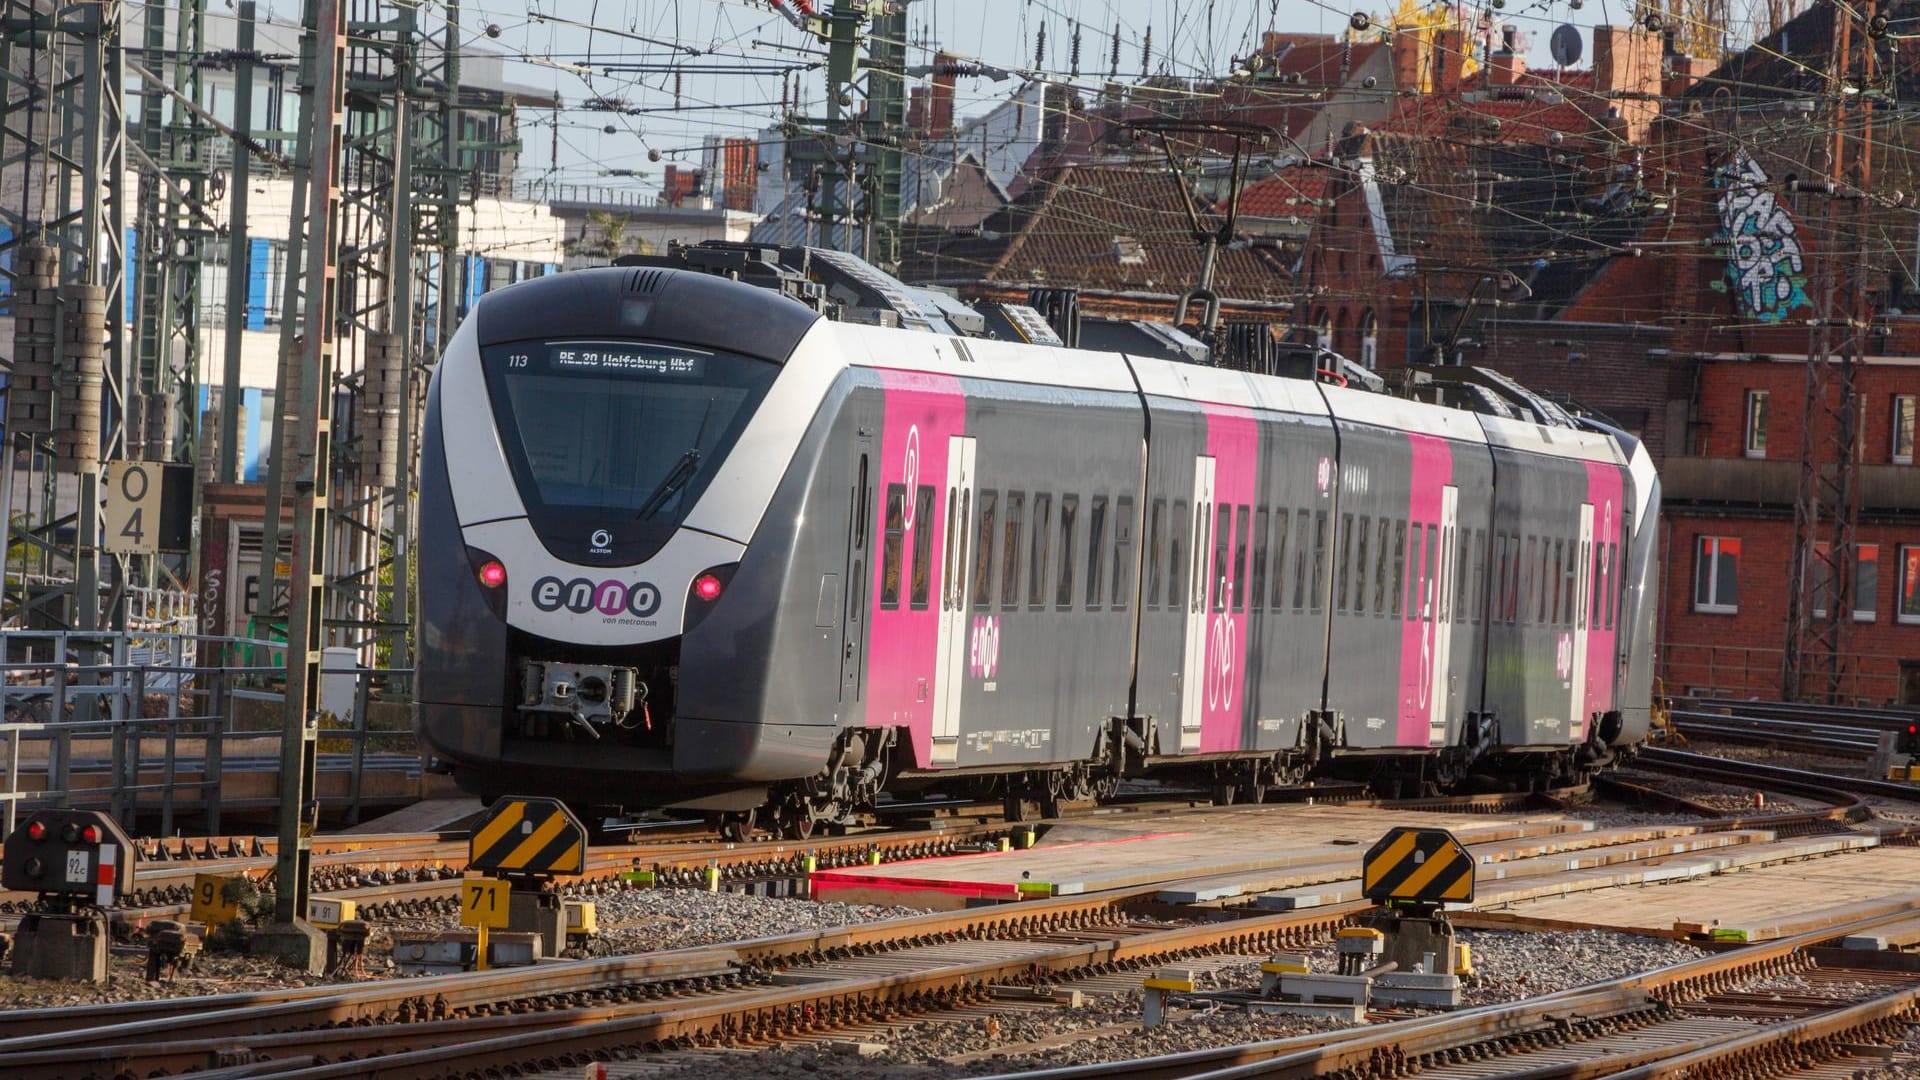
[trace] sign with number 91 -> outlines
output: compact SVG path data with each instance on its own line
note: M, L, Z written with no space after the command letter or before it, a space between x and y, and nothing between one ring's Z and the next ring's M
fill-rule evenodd
M461 925L504 930L509 924L509 907L510 885L506 880L487 878L464 878L461 884Z

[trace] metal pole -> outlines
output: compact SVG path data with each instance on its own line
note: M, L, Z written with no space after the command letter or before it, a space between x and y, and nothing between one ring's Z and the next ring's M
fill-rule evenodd
M412 434L414 407L414 282L415 222L413 207L413 119L408 93L415 74L411 41L401 50L396 70L396 96L394 116L393 209L390 282L393 290L388 307L391 346L399 349L397 385L401 392L394 484L391 580L387 621L399 626L392 635L389 667L411 667L409 595L411 552L411 476L413 468ZM358 816L357 772L353 814Z
M292 580L288 622L275 923L260 947L317 974L324 968L324 937L305 920L308 897L315 785L319 674L323 656L326 520L330 485L331 389L335 344L336 230L339 195L337 168L344 86L345 22L340 0L312 0L314 79L307 101L309 144L305 307L300 369L300 407L296 459L290 463L296 507L291 555Z
M247 323L246 304L249 296L250 252L248 221L250 178L250 152L245 139L233 139L232 182L229 186L230 199L226 302L226 334L224 346L218 470L217 475L221 483L236 483L241 479L240 463L243 458L239 423L243 337ZM251 56L256 44L256 0L243 0L239 7L234 115L234 126L243 136L252 136L252 90L254 67Z

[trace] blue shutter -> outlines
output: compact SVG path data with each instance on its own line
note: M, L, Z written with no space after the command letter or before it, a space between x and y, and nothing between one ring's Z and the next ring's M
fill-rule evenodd
M257 388L242 389L242 397L246 410L246 427L242 435L243 448L241 461L242 479L247 482L256 482L262 479L260 467L260 456L262 432L262 391Z
M463 316L472 309L479 299L486 291L487 264L485 259L477 255L466 256L466 294L462 312Z
M123 300L125 322L130 325L136 321L136 288L138 277L137 258L138 246L136 229L130 227L125 230L124 244Z
M247 275L246 328L250 330L264 330L267 324L266 319L270 262L270 241L265 239L251 239L249 245Z

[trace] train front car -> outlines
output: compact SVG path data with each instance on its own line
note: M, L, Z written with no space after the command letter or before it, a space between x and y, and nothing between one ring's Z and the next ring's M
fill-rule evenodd
M820 401L819 387L788 365L819 315L785 296L709 275L662 269L605 268L537 279L485 296L455 335L431 381L422 443L416 730L466 790L489 797L510 792L552 794L588 806L684 806L725 811L759 805L769 780L815 774L823 766L825 741L721 716L689 717L682 708L691 688L680 679L685 644L716 611L727 632L708 634L705 671L755 685L781 574L742 574L747 548Z

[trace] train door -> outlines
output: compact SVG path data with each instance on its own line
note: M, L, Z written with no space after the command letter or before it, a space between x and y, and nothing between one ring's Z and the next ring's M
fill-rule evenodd
M976 479L975 468L976 443L973 437L950 436L947 461L946 511L942 553L941 602L937 640L936 681L932 731L932 763L953 765L956 761L961 700L967 657L967 616L968 580L973 562L969 548Z
M865 606L869 589L870 548L876 531L870 486L871 438L856 438L851 466L852 484L848 509L845 602L838 605L842 639L841 646L842 660L839 699L844 705L860 700L863 659ZM822 612L827 620L833 620L833 612Z
M1576 744L1584 739L1587 719L1587 654L1589 629L1588 614L1592 576L1592 562L1594 507L1592 503L1582 503L1579 510L1578 562L1573 584L1575 592L1570 647L1571 697L1568 727L1569 740Z
M1185 634L1185 653L1181 669L1180 752L1191 752L1200 750L1204 701L1206 651L1210 589L1219 586L1210 580L1210 557L1216 459L1209 456L1196 457L1192 520L1189 553L1190 557Z
M1449 718L1451 681L1450 654L1453 635L1453 606L1456 600L1458 509L1458 487L1453 485L1443 486L1440 512L1438 561L1434 576L1434 594L1421 615L1431 623L1428 628L1431 645L1429 700L1429 747L1446 745Z

